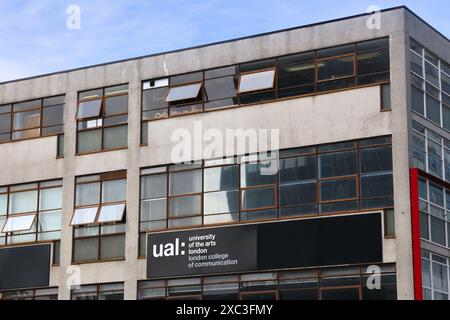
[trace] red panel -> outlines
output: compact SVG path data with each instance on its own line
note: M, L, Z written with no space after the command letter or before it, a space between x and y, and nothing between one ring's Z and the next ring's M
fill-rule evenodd
M420 224L419 201L418 178L419 176L417 168L410 168L410 188L411 210L412 238L412 244L414 279L414 292L415 300L423 300L422 281L421 249L420 232Z

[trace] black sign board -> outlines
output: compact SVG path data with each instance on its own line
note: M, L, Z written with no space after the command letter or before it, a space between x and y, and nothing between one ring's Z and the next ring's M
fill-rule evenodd
M43 245L35 245L31 246L15 247L0 249L0 290L20 289L29 288L47 287L49 284L51 256L51 244L47 244Z
M147 234L147 277L152 278L252 271L351 264L378 263L382 262L382 240L381 213L371 213L369 214L345 215L337 217L327 217L222 227L218 228L208 228Z

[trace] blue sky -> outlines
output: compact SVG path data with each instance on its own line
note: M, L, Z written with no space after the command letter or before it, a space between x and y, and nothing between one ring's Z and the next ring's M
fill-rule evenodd
M385 8L401 5L407 6L448 37L450 36L450 1L446 0L377 1L373 0L314 0L271 0L123 0L0 0L0 81L4 81L138 56L172 50L317 22L366 12L367 6L374 5ZM78 5L81 11L81 29L70 30L65 26L69 16L66 12L68 6L73 4Z

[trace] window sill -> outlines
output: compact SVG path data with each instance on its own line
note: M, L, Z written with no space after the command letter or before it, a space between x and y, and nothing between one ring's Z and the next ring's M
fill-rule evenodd
M71 265L84 265L98 263L104 263L113 262L124 261L127 259L123 258L117 258L117 259L99 260L94 260L84 261L76 262L72 261Z
M115 151L126 150L129 148L127 147L121 147L119 148L109 149L97 151L90 152L84 153L76 153L75 156L82 156L95 154L102 153L110 152Z

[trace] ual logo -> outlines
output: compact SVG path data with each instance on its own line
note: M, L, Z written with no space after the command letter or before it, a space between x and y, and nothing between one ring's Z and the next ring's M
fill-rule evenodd
M171 257L176 256L185 255L185 250L181 250L185 247L185 242L180 242L180 238L176 238L174 242L172 243L161 244L157 245L153 245L153 257L157 258L162 257Z

